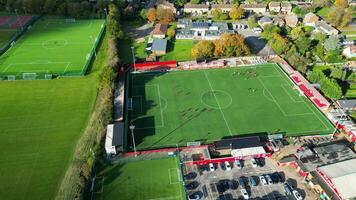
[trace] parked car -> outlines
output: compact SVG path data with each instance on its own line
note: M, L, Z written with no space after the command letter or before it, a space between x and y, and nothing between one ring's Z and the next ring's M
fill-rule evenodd
M284 183L285 181L285 179L283 175L279 172L275 172L276 175L278 176L279 180L280 183Z
M187 180L192 180L196 178L197 177L197 173L195 172L191 172L187 174L183 177Z
M252 167L256 168L258 166L256 161L253 157L251 160L251 163Z
M238 183L234 180L230 180L228 181L229 187L229 189L234 190L236 190L238 187Z
M276 173L274 173L270 175L271 178L273 183L275 184L279 183L279 178Z
M273 182L270 175L265 175L265 177L267 181L267 182L269 185L273 184Z
M241 191L241 195L242 195L244 199L249 199L249 196L246 189L242 188Z
M242 164L240 160L236 160L235 163L237 169L242 169Z
M265 159L263 158L257 158L259 159L255 159L257 163L257 165L261 167L265 166Z
M284 190L287 196L288 195L292 195L292 191L290 187L287 183L284 183L283 186Z
M191 182L185 185L185 188L188 190L192 190L196 189L199 185L200 184L196 181L192 181L194 182Z
M152 44L154 43L150 42L148 43L147 44L145 50L147 51L151 51L152 49Z
M303 200L303 198L299 193L297 190L293 190L292 192L294 197L298 200Z
M262 31L262 29L260 28L253 28L253 30L251 30L255 33L261 33Z
M225 168L228 172L229 171L231 170L231 166L229 162L226 161L224 162Z
M262 176L259 176L260 181L262 185L268 185L268 184L265 177L261 175Z
M203 195L204 194L200 191L197 191L192 194L188 196L188 200L200 200Z
M228 190L230 188L229 181L230 180L225 179L224 180L220 180L219 182L222 186L224 189L224 191Z
M215 171L215 167L213 163L209 163L209 168L211 172Z
M242 188L245 188L247 186L247 182L245 181L246 179L246 177L242 176L239 178L239 183Z
M221 194L225 192L226 191L224 187L221 183L222 182L218 182L217 184L216 182L216 187L219 194Z
M249 176L249 181L251 186L257 186L257 183L254 177L252 175L250 178Z

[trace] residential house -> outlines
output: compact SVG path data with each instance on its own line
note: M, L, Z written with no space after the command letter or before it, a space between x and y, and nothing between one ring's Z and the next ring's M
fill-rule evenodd
M353 46L349 46L344 49L343 51L343 55L344 55L348 58L352 58L356 57L356 47L354 44Z
M156 5L157 8L167 9L173 11L171 12L176 13L177 11L177 10L174 5L174 4L169 2L165 0L157 0L155 5Z
M281 27L285 25L285 22L283 18L279 16L275 16L273 19L273 24Z
M319 17L313 13L312 12L308 12L310 13L306 14L303 20L303 23L308 26L313 26L314 28L316 24L319 20Z
M297 26L298 22L298 18L297 15L293 14L285 17L285 22L287 26L292 27L292 28Z
M234 31L233 30L229 30L227 23L221 22L213 22L213 23L205 21L199 21L195 22L192 22L188 24L186 24L184 28L181 28L177 29L176 34L176 39L186 39L207 40L211 40L218 39L222 34L227 33L234 33Z
M269 17L266 16L262 17L259 21L258 19L258 23L262 28L265 27L265 26L273 23L273 20Z
M166 54L167 45L167 41L166 39L162 39L158 38L160 39L154 39L153 41L151 50L154 55L158 55L157 56Z
M280 2L276 2L272 1L268 4L268 7L270 12L274 12L279 13L281 9L281 5Z
M356 0L349 0L349 6L356 6Z
M233 6L230 4L213 4L212 6L211 4L211 9L219 9L224 13L229 13L231 10Z
M336 35L340 32L339 31L327 23L323 20L320 21L315 24L315 31L317 32L321 32L326 34L327 35Z
M203 4L192 4L188 3L184 5L184 12L190 14L197 15L201 15L209 13L209 5Z
M356 99L346 99L344 100L338 100L337 102L340 107L345 111L347 112L348 111L356 111Z
M154 30L152 32L152 36L155 38L165 38L167 32L168 26L169 25L165 24L158 23L157 25L156 23Z
M286 14L290 14L292 11L292 4L288 2L281 2L281 12Z
M188 18L179 18L177 21L177 28L185 28L190 24L192 23L192 20Z
M267 4L262 3L256 4L258 3L253 3L249 4L241 4L241 6L244 10L249 12L258 13L262 14L267 12Z

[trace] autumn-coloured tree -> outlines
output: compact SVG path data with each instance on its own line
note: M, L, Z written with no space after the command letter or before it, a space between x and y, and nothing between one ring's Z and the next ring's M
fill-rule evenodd
M239 34L226 34L228 33L221 35L220 39L225 49L224 52L224 56L241 56L248 55L250 54L250 50L245 41L244 37Z
M348 0L335 0L335 5L338 7L344 8L348 7Z
M213 41L214 47L214 57L219 57L223 56L225 51L225 47L223 41L219 39L217 39Z
M204 41L199 41L192 49L191 54L192 52L192 57L197 59L202 58L209 58L213 56L214 48L214 44L210 41L202 40Z
M155 8L152 8L148 9L148 10L146 14L147 18L149 22L153 22L156 21L156 14L157 16L156 10Z
M169 9L159 8L156 10L156 20L157 20L161 23L162 23L168 24L175 21L175 17L174 13Z
M229 13L230 18L236 20L236 19L240 19L244 17L244 12L243 8L242 8L238 6L233 6L230 12Z

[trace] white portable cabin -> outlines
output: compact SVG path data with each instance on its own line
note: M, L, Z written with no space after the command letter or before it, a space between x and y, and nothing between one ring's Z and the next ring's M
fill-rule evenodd
M122 151L123 149L123 141L124 123L117 123L113 124L109 124L107 127L106 137L105 142L105 150L107 155L115 155Z

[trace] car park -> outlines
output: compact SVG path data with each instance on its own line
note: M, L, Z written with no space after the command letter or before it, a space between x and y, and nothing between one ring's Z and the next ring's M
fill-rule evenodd
M242 188L241 191L241 195L242 195L244 199L249 199L249 196L246 189Z
M221 180L219 181L222 186L223 187L225 191L229 189L230 189L229 180L223 179L225 180Z
M236 160L235 163L236 168L238 169L242 169L242 162L240 160Z
M292 195L292 191L290 187L287 183L284 183L283 186L284 190L287 195Z
M231 170L231 166L229 162L226 161L224 162L225 168L228 172L229 171Z
M254 168L258 166L256 161L253 157L251 160L251 164L253 168L254 166Z
M273 182L270 175L265 175L265 177L267 181L268 184L271 185L273 184Z
M265 177L261 175L262 176L259 176L260 181L262 185L268 185L268 184Z
M213 163L209 163L209 169L211 172L215 171L215 167Z
M261 167L265 166L265 162L264 158L257 158L259 159L255 159L257 163L257 165Z
M292 192L294 197L295 197L296 200L303 200L303 198L297 190L293 190Z
M270 179L271 178L273 183L275 184L279 183L280 180L279 179L278 175L275 173L274 173L270 175Z

